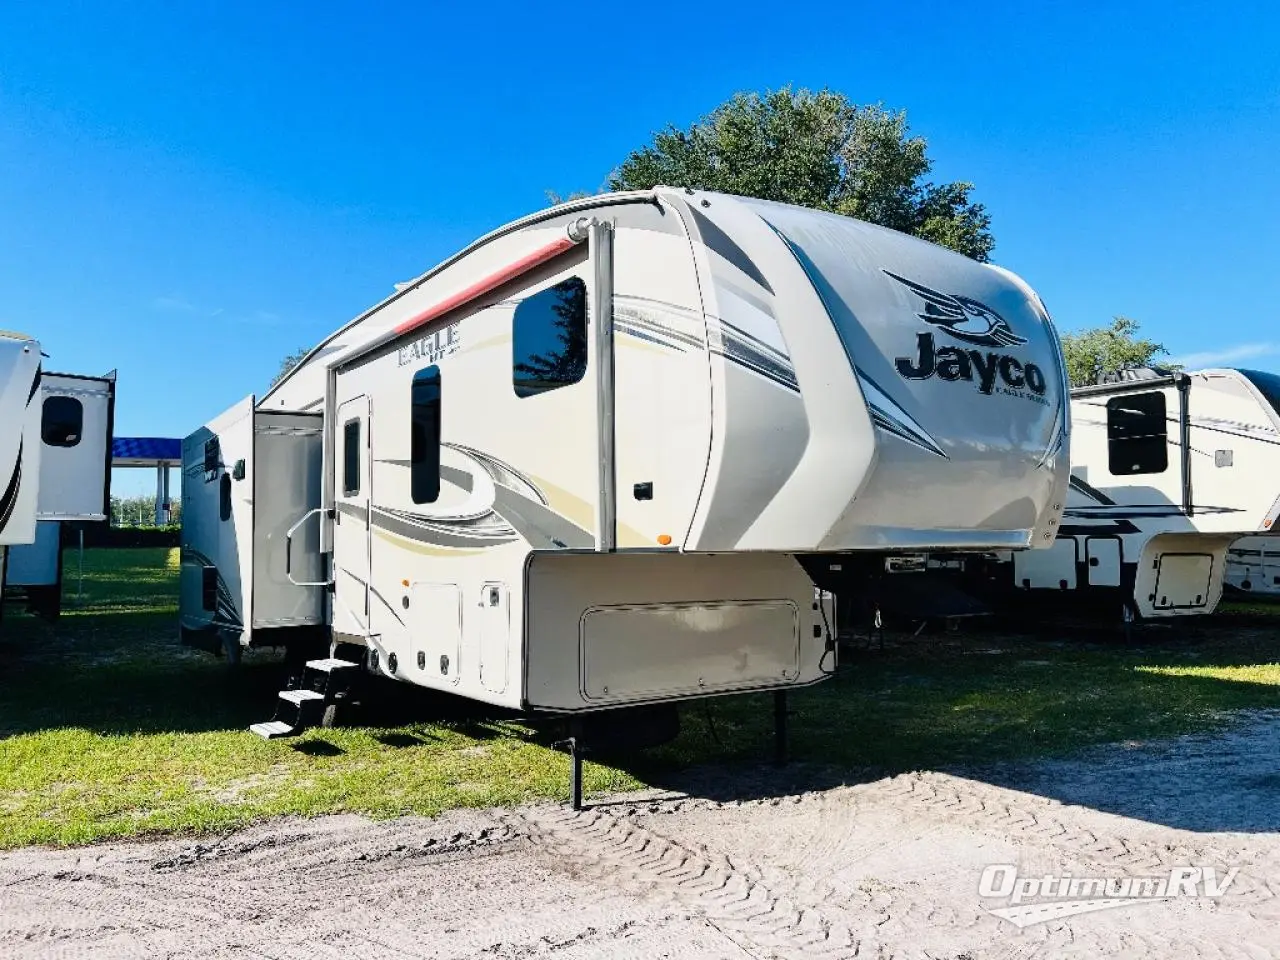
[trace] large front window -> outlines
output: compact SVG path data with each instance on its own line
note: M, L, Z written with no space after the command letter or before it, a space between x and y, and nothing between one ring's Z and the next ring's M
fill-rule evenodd
M1271 405L1276 412L1280 415L1280 375L1264 372L1249 370L1238 371L1249 380Z

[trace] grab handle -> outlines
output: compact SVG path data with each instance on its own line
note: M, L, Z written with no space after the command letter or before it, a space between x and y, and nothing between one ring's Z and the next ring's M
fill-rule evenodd
M285 563L287 579L293 584L302 587L326 587L330 585L330 581L299 581L294 578L291 571L292 539L296 531L308 520L314 515L324 513L323 508L315 508L305 513L286 533L285 542L286 550Z

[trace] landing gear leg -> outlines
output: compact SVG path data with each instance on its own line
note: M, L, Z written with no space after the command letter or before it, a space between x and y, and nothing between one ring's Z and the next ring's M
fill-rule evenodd
M565 743L567 747L570 759L570 802L572 810L579 811L583 808L582 797L582 725L580 720L573 720L570 724L570 736Z
M775 764L780 765L786 765L788 758L788 721L787 694L785 690L776 690L774 694L775 752Z

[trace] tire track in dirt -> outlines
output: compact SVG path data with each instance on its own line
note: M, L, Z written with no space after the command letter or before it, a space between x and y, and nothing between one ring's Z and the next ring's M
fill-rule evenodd
M1047 847L1069 854L1083 865L1099 869L1121 867L1136 875L1167 871L1174 867L1191 865L1240 866L1241 871L1232 889L1233 896L1260 901L1275 900L1274 884L1280 876L1280 849L1259 850L1256 838L1246 835L1216 835L1211 841L1203 835L1163 830L1164 837L1147 839L1106 829L1105 822L1116 817L1090 810L1091 826L1081 824L1080 808L1064 805L1058 801L947 774L930 772L902 774L883 784L885 799L904 800L929 810L932 815L950 823L963 824L1030 845Z

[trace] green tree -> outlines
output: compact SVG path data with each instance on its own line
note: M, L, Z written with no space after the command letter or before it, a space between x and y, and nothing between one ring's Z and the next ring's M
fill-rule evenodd
M271 387L280 381L293 369L302 361L309 352L309 348L299 348L299 349L283 358L280 364L279 370L271 382Z
M736 95L686 130L670 126L654 135L652 143L632 152L612 174L608 186L613 190L647 189L659 184L691 187L790 203L859 218L933 241L981 261L987 260L994 246L989 217L982 204L971 201L971 182L933 183L927 179L932 167L924 138L910 135L905 111L892 112L879 105L856 106L840 92L785 89Z
M1064 334L1061 338L1064 357L1070 381L1073 387L1097 383L1101 375L1115 372L1128 367L1151 366L1156 358L1168 354L1161 343L1137 337L1139 322L1117 315L1110 326L1096 328L1077 333Z

